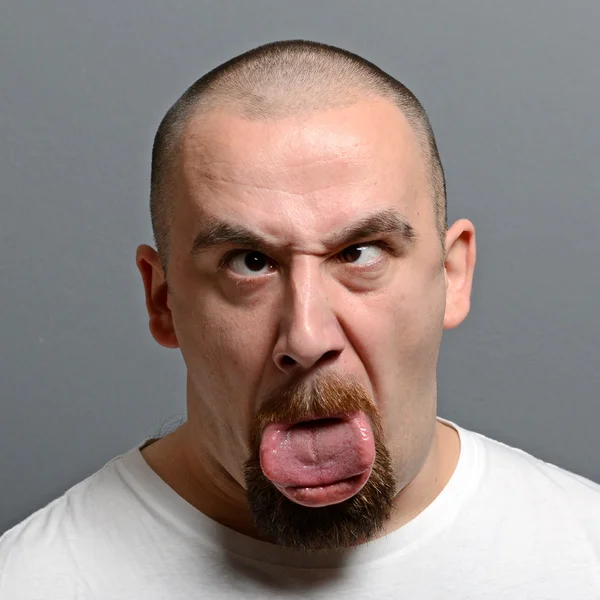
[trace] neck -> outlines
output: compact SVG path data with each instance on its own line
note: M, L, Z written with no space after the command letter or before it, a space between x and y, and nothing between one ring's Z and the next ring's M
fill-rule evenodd
M423 464L415 476L396 496L394 510L388 523L380 535L386 535L406 524L416 517L432 503L448 483L457 465L460 453L460 440L458 432L452 427L436 420L432 442L428 453Z
M173 490L190 504L210 518L224 526L250 537L264 540L254 525L246 500L245 490L222 466L214 457L195 448L193 441L199 439L189 431L190 425L186 423L172 433L142 448L142 454L149 465ZM456 466L460 452L459 434L451 427L437 421L430 449L422 466L415 476L397 495L394 510L388 523L380 535L386 535L408 523L420 513L439 495L450 479Z
M254 524L246 501L245 490L222 466L211 454L195 447L192 441L196 436L191 435L189 423L185 423L172 433L151 443L142 450L142 455L151 468L179 495L190 504L210 518L224 526L251 537L262 539Z

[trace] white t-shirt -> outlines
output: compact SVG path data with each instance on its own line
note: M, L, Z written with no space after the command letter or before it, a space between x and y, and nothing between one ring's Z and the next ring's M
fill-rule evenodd
M418 517L389 535L358 547L338 552L305 555L246 537L215 523L185 501L154 473L136 447L118 458L0 537L0 600L116 600L274 598L378 599L600 600L600 486L508 446L444 421L458 430L462 447L456 470L439 496Z

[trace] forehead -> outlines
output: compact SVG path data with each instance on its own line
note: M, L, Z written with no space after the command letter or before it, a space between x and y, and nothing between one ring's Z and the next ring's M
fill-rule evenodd
M333 108L277 120L249 120L229 112L216 110L192 118L185 129L179 161L178 176L184 205L182 213L188 221L192 214L206 214L233 219L250 219L251 223L282 232L286 225L312 229L326 229L344 225L346 221L378 208L398 208L408 217L416 209L418 197L426 193L427 185L424 166L414 132L402 113L393 103L383 99L365 99L350 106Z

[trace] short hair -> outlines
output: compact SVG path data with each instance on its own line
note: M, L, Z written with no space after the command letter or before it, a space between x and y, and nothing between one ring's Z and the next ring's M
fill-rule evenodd
M392 101L402 112L415 133L425 163L441 244L444 249L447 224L447 209L445 176L430 121L421 103L407 87L372 63L353 53L330 45L304 40L290 40L265 44L235 57L212 70L192 84L166 113L157 130L152 150L150 206L153 232L158 253L165 270L168 257L172 203L171 169L183 142L184 130L190 119L200 111L218 107L232 110L250 120L283 118L293 114L337 106L350 105L367 96L381 97Z

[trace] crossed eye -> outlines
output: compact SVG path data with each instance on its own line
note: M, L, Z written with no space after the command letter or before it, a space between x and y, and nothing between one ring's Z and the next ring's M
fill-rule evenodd
M229 261L229 267L238 275L249 277L263 275L275 269L273 262L264 254L258 251L248 250L250 251L241 251L234 256ZM337 256L338 262L353 264L360 266L365 266L377 260L383 251L382 247L374 243L363 243L350 246L341 251Z

